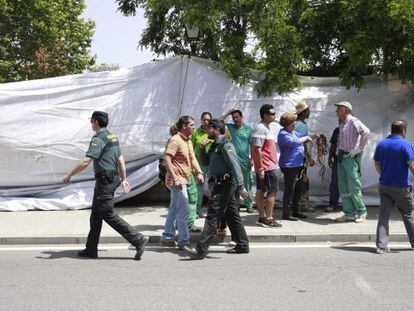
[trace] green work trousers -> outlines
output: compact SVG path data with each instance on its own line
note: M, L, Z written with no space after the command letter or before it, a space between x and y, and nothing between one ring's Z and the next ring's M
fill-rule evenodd
M338 163L337 169L338 171L338 184L340 195L342 199L343 205L343 211L345 215L352 218L358 215L366 215L367 213L362 194L361 189L362 186L360 178L360 161L361 155L358 155L354 157L343 157Z
M202 211L202 206L204 194L204 183L201 184L197 183L197 198L196 211L197 213L201 213ZM207 182L208 180L207 171L208 173L208 166L201 166L202 171L204 175L204 181ZM200 160L199 164L201 162Z
M190 179L190 183L187 188L188 199L189 205L189 209L188 228L190 228L194 226L195 220L197 216L197 202L198 194L197 183L193 175L191 175Z
M247 191L249 195L247 198L242 201L241 206L247 208L251 208L253 205L253 200L252 187L253 181L251 168L252 168L249 162L248 163L244 163L240 162L241 171L243 176L244 186Z

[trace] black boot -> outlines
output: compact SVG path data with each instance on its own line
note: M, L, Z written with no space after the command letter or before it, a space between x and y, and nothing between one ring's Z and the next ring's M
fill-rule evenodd
M85 248L85 249L82 250L77 253L78 257L87 258L96 258L98 257L97 250L95 251L91 251Z

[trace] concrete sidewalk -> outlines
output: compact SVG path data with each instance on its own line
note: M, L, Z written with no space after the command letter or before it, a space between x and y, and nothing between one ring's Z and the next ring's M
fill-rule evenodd
M378 207L368 207L368 219L363 223L336 223L332 220L342 213L327 213L320 209L313 213L308 213L309 218L303 221L291 222L282 220L283 228L263 228L256 225L258 214L241 213L250 242L375 242L375 237L378 214ZM76 211L40 211L18 212L0 212L0 245L43 244L84 244L89 230L89 220L90 210L80 210ZM166 206L152 206L126 207L117 207L116 210L118 214L144 234L150 236L150 244L158 243L163 230L167 210ZM404 242L408 241L405 229L398 211L394 211L390 223L390 242ZM100 243L126 243L126 241L107 225L104 222ZM199 218L196 223L199 226L203 226L204 220ZM280 219L281 210L276 210L276 219ZM192 240L196 241L199 234L192 234ZM224 241L230 241L230 234L228 234Z

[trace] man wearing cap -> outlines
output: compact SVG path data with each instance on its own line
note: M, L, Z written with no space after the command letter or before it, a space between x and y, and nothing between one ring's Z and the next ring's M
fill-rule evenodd
M361 190L362 186L360 178L361 154L368 141L370 130L357 118L352 115L352 106L348 101L343 101L334 105L337 106L336 112L339 121L338 154L338 185L341 198L342 198L344 215L334 220L338 222L354 221L358 223L362 222L366 219L367 213Z
M298 205L299 210L297 214L298 218L307 218L307 216L300 212L308 209L309 201L309 181L307 173L307 167L308 165L312 167L316 164L312 157L309 146L310 143L304 143L304 152L305 156L303 169L300 180L297 182L303 184L299 187L304 190L303 191L300 197ZM300 100L295 107L295 114L297 115L297 119L295 123L295 131L299 139L300 138L309 136L308 126L305 121L309 118L310 114L310 106L304 100Z
M135 259L140 260L145 248L146 239L113 211L114 205L114 192L121 183L124 193L130 192L130 186L126 178L125 162L120 150L118 138L110 133L106 128L109 120L107 113L100 111L94 111L90 120L92 128L96 133L92 138L85 158L67 175L63 179L63 183L69 183L71 177L87 168L93 160L93 164L96 182L95 186L90 219L90 230L86 244L86 248L78 253L79 257L97 258L98 252L97 248L101 231L103 220L126 239L130 243L136 247Z
M225 216L232 235L232 239L237 245L233 248L226 251L229 253L249 253L249 244L246 232L239 214L239 196L243 199L247 198L248 193L244 187L242 174L234 146L225 136L225 125L223 121L219 119L212 119L209 125L209 138L214 140L207 154L209 166L209 179L210 197L205 225L195 249L184 246L183 248L187 255L194 259L203 259L206 255L217 228L217 223Z

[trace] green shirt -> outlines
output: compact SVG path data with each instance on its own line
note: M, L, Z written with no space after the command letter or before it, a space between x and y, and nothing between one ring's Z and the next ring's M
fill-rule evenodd
M207 165L206 163L202 163L201 158L201 142L205 140L207 140L211 142L213 142L214 141L208 138L208 133L204 132L202 126L200 126L200 127L193 131L192 135L191 136L191 141L193 145L195 153L195 155L200 165ZM210 143L206 148L207 153L211 145Z
M252 128L244 123L239 130L234 124L230 123L226 125L231 134L232 138L231 142L234 146L238 157L241 163L249 163L250 159L250 148L252 140Z
M107 171L118 171L118 159L121 154L118 138L110 133L106 128L102 128L92 137L88 151L87 151L85 156L93 159L94 172L97 174Z
M222 136L212 144L208 153L209 163L209 176L221 178L225 174L231 174L235 178L238 188L240 189L244 188L243 176L235 149L232 143L228 139Z

